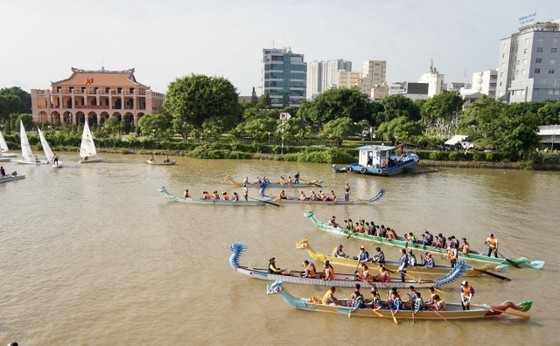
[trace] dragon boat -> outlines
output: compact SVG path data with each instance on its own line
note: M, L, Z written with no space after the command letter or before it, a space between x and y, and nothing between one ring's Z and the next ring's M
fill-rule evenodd
M326 281L322 279L318 272L313 278L307 278L301 277L302 271L287 271L282 274L272 274L268 273L267 269L262 269L243 266L239 264L240 255L247 250L246 245L238 242L230 244L231 255L229 261L231 267L238 272L257 279L266 280L282 280L289 283L313 285L319 286L354 287L358 283L371 287L376 287L380 289L401 288L405 288L419 283L413 280L405 280L405 282L395 278L388 282L368 282L357 279L354 274L345 274L335 273L334 279ZM423 280L418 288L427 288L431 286L438 287L444 286L454 281L462 276L461 273L466 270L466 263L462 260L458 265L451 270L446 275L434 280Z
M240 200L236 201L228 200L206 199L177 197L172 195L167 192L166 188L162 186L158 190L158 192L161 192L168 200L178 202L190 203L199 204L213 205L236 206L266 206L267 204L279 205L272 203L268 201L257 200L253 201L242 201Z
M439 320L475 319L496 317L505 314L511 315L526 319L531 317L524 313L529 311L532 305L532 301L526 301L516 304L509 301L498 305L474 304L470 304L470 310L462 310L461 303L447 303L445 311L437 311L428 310L420 311L413 315L411 310L401 310L395 314L389 309L372 310L371 308L359 308L354 311L351 307L340 305L327 305L322 303L320 297L306 298L300 298L296 297L287 291L282 281L276 281L272 284L267 286L267 295L280 294L288 304L298 309L311 311L335 313L350 316L381 318L392 320L398 323L398 319ZM509 308L516 311L508 311ZM347 301L339 300L343 303Z
M304 212L304 217L309 218L317 229L349 237L351 236L360 239L374 242L380 244L413 250L428 252L440 255L447 255L447 251L444 249L435 248L423 245L422 242L410 242L403 237L397 237L397 239L391 239L369 235L365 233L353 232L349 230L344 230L338 227L329 226L320 222L314 215L311 210ZM524 257L519 258L491 257L482 252L474 250L467 254L459 253L459 258L464 259L468 263L475 266L480 266L480 264L486 264L495 266L493 270L500 271L501 266L509 264L516 267L520 267L525 265L535 269L541 269L544 265L545 261L530 261Z
M342 265L356 268L359 260L351 258L333 257L333 256L317 253L309 244L308 239L304 239L297 243L295 248L304 250L316 261L324 262L328 260L332 264ZM407 274L420 275L420 277L431 276L439 276L447 274L452 270L451 266L436 265L432 268L421 266L407 266ZM468 267L465 272L462 273L463 276L479 276L483 274L487 274L491 276L496 274L486 272L489 270L495 269L495 267L487 264L484 264L478 268ZM390 271L395 271L400 267L400 263L397 261L385 261L384 267ZM509 265L504 265L498 269L501 273L505 273ZM372 263L375 267L379 265L371 259L368 263ZM509 281L510 279L501 276L499 277Z
M268 196L264 195L264 197L276 203L287 204L301 204L324 205L349 205L366 204L370 204L377 201L383 197L385 193L385 189L381 188L376 195L368 199L351 199L347 201L341 198L337 198L336 201L332 201L328 200L325 201L321 200L313 200L307 199L303 200L296 197L290 197L284 198Z
M302 183L291 183L283 182L285 183L279 182L270 182L264 185L260 184L256 182L241 183L235 180L228 174L223 180L228 181L234 186L239 187L245 185L249 188L260 188L264 187L269 188L284 188L282 189L291 188L297 188L318 187L322 187L323 180L316 180L306 181Z

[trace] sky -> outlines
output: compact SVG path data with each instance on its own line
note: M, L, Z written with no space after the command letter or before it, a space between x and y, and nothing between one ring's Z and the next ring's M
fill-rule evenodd
M262 48L291 47L293 52L305 54L305 61L343 59L352 61L355 72L365 60L387 60L387 82L415 81L428 70L432 58L435 67L445 75L445 82L471 82L472 72L497 68L499 41L518 30L520 17L536 12L536 21L546 21L560 18L560 0L525 1L483 0L460 1L452 0L281 0L209 0L205 1L173 0L16 0L0 0L0 87L18 86L26 90L50 88L52 82L70 77L71 68L119 70L136 68L136 80L159 92L166 92L168 84L176 79L193 73L224 77L230 80L241 95L250 95L254 86L260 96Z

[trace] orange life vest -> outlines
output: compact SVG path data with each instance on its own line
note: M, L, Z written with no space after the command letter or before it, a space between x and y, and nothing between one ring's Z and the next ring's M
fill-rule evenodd
M446 305L445 301L441 300L440 300L434 303L434 310L441 311L446 311Z
M461 286L460 289L461 293L466 297L468 298L473 296L474 290L470 284L467 284L467 286Z
M226 201L230 200L229 195L228 196L227 194L223 196L223 200L227 200Z
M329 280L333 280L335 275L334 276L334 271L330 265L329 267L324 269L323 274L324 280L329 281Z
M370 272L369 268L364 270L363 270L361 274L360 273L360 278L368 282L372 282L373 281L373 277Z
M490 236L487 240L488 243L491 247L496 248L497 248L497 238L490 238Z
M315 269L311 264L310 262L305 268L305 271L309 271L309 276L311 277L315 277L316 273Z
M380 273L377 277L378 281L383 282L389 282L391 280L390 275L388 271L380 271Z

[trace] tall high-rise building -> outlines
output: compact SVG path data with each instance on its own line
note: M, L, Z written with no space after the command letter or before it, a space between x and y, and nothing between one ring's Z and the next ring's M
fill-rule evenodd
M352 68L352 62L341 59L337 60L321 61L313 61L308 64L307 81L307 98L310 99L320 94L329 89L339 87L339 71L350 72Z
M277 108L282 108L288 106L299 106L306 94L306 87L307 65L302 54L293 53L290 48L284 48L282 49L263 49L262 72L263 93L268 93L271 99L271 106Z
M533 23L520 27L518 32L500 41L500 51L496 95L498 99L508 100L512 103L551 100L560 100L560 18L551 22Z
M378 100L388 95L389 88L387 84L387 62L384 60L368 60L362 63L360 78L358 85L361 92L369 96L370 98Z
M473 73L471 88L472 91L488 96L495 99L496 93L498 70L487 70Z

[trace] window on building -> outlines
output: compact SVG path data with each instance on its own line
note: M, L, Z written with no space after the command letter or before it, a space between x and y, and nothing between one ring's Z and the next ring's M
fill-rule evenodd
M134 88L130 88L130 93L133 94L134 92Z
M500 72L500 77L503 77L504 73L502 72Z
M536 58L536 63L541 63L542 62L542 58Z
M528 43L529 41L529 40L527 37L525 40L526 45Z
M505 58L505 55L507 54L503 53L502 56L502 58Z
M527 49L525 47L524 52L525 55L527 53Z
M109 93L110 91L110 87L106 87L105 89L105 93Z
M69 91L72 92L74 89L74 87L69 87Z
M99 88L98 87L94 87L94 93L97 93Z
M56 88L57 92L59 92L63 89L59 86Z
M122 93L122 88L120 87L117 88L117 93L120 93L118 94Z
M501 87L503 83L501 81L499 84L500 88Z
M524 68L522 71L523 76L524 75L526 74L526 70Z
M548 93L549 95L553 95L553 89L548 89Z
M523 64L527 64L527 59L524 59L523 62Z
M558 43L558 38L556 37L554 37L552 41L554 43Z
M86 88L87 87L82 87L81 90L83 92L85 92Z
M554 65L555 63L555 59L551 59L550 62L550 64Z
M543 48L541 47L537 47L537 53L542 53L543 52Z
M540 68L535 68L534 73L536 74L540 74L541 70Z
M551 48L551 53L557 53L557 48Z
M555 70L553 69L549 69L548 72L550 74L554 74L555 72Z

